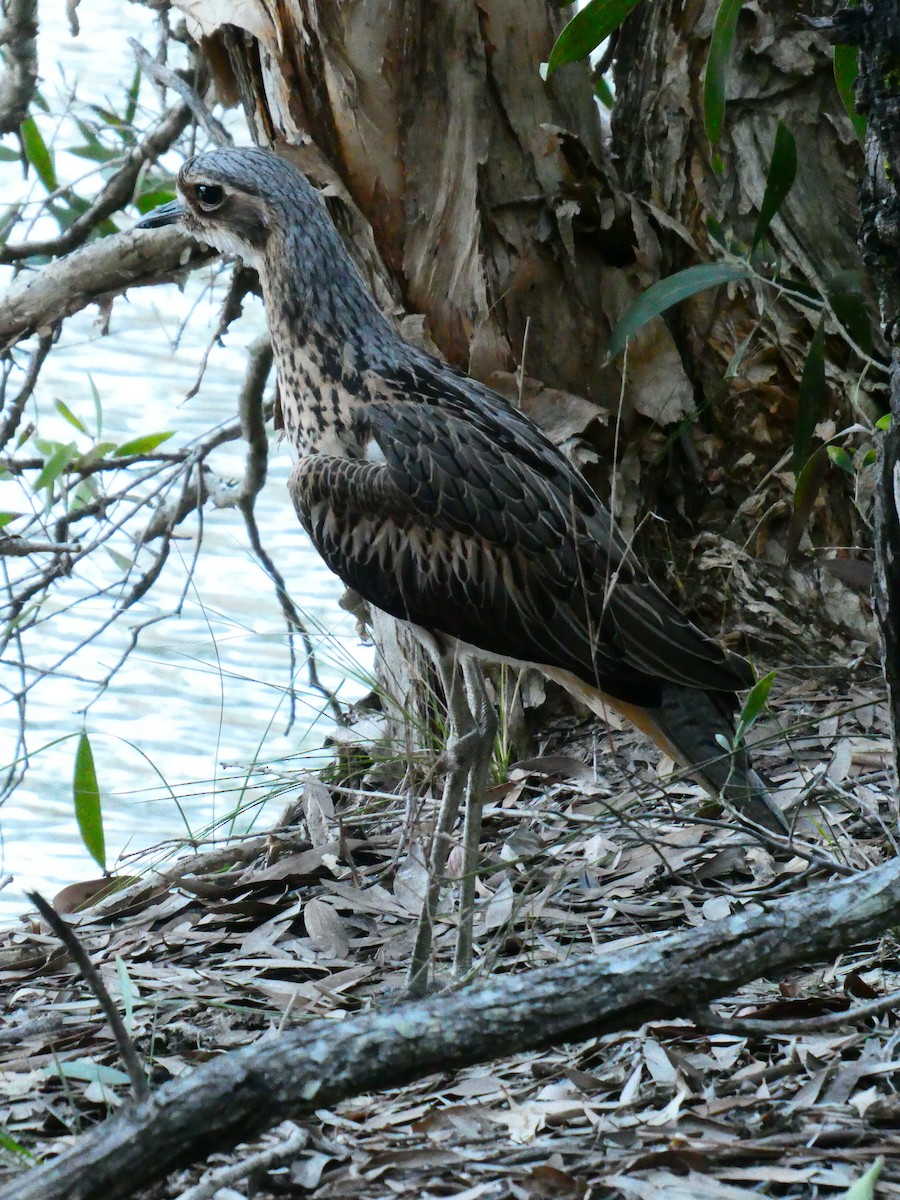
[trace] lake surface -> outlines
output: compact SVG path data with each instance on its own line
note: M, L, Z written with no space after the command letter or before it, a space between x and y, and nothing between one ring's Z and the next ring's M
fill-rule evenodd
M200 558L192 572L197 523L186 521L161 577L144 600L68 661L60 662L114 612L118 594L85 599L121 577L121 571L102 549L54 593L43 611L59 614L25 636L28 664L52 672L31 687L28 704L29 769L25 781L0 811L0 873L14 878L0 893L0 918L9 920L28 908L22 891L36 887L51 896L61 885L100 874L79 838L72 801L72 775L78 734L86 728L92 742L103 806L108 858L167 841L226 817L239 798L245 805L265 792L244 788L243 764L290 758L300 770L324 759L315 754L332 726L320 694L307 688L302 646L298 644L297 678L292 681L286 629L271 582L253 556L238 512L206 506ZM262 308L254 299L212 355L199 394L184 400L216 325L229 274L216 267L193 275L182 293L174 287L135 290L113 305L109 336L101 336L95 308L70 319L41 374L34 407L42 437L68 440L78 436L52 408L59 398L91 429L95 423L94 387L103 410L103 437L116 442L157 431L176 431L167 447L181 445L234 417L249 345L265 330ZM367 691L372 651L359 643L352 618L337 605L344 588L319 560L296 521L285 487L291 464L286 446L273 442L268 482L256 505L260 532L316 640L321 680L349 701ZM47 12L40 45L42 89L52 111L40 124L48 141L62 103L58 67L78 83L79 97L119 103L135 67L113 0L80 8L81 37L71 40L61 10ZM14 666L0 664L0 767L14 756L15 715L8 696L20 686ZM181 613L145 628L129 660L98 699L97 686L128 645L131 625L174 612L184 596ZM0 163L3 201L44 192L14 164ZM218 475L237 480L243 475L243 442L219 448L209 462ZM153 49L152 14L130 5L128 33ZM0 508L24 512L32 494L7 480L0 483ZM62 178L74 179L86 171L85 160L59 154L56 165ZM282 795L256 817L262 828L276 817L287 799ZM296 688L296 721L287 733L290 685ZM39 223L32 237L55 231ZM252 807L237 828L255 819Z

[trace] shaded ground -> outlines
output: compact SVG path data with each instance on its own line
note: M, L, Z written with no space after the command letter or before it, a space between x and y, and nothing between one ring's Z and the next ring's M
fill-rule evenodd
M293 1147L270 1172L221 1184L220 1200L238 1197L464 1197L719 1198L836 1196L882 1155L887 1159L876 1196L900 1196L900 1035L889 1013L829 1029L751 1036L712 1031L704 1019L667 1022L424 1081L390 1093L359 1097L297 1128L284 1126L261 1146L289 1137ZM410 809L420 834L432 812L431 803L309 780L283 779L299 802L277 832L168 867L78 918L77 930L110 989L132 1013L132 1036L160 1081L223 1049L274 1036L282 1026L357 1010L401 989L424 875L419 852L403 848ZM508 971L596 952L606 955L662 934L720 919L741 905L828 877L801 856L776 858L708 813L696 816L703 794L691 782L662 780L657 754L637 734L566 725L549 736L539 755L492 790L486 806L477 936L481 970ZM111 1033L75 969L37 918L27 918L0 941L0 987L7 1016L0 1032L0 1089L9 1137L38 1156L55 1152L128 1096ZM845 673L811 685L779 678L780 722L791 727L789 745L774 724L765 729L755 758L820 856L862 869L893 853L894 804L886 783L890 746L875 689ZM900 960L892 934L788 980L762 980L718 1007L721 1014L806 1022L900 987ZM442 970L452 956L452 896L436 941ZM202 1175L199 1168L143 1195L178 1197ZM21 1167L22 1156L6 1150L2 1165L8 1173ZM87 1082L88 1063L112 1069Z

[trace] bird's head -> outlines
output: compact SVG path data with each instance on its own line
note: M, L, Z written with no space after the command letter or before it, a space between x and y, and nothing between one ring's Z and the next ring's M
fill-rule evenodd
M154 228L177 223L198 239L225 253L238 255L252 265L259 265L273 233L285 224L282 208L286 200L305 207L311 199L316 207L319 203L310 185L300 173L272 152L256 148L225 147L195 156L185 161L177 176L179 198L152 211L137 224L137 228Z

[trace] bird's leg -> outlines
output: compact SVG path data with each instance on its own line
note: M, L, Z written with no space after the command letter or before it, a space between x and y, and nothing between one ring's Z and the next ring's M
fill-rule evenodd
M471 970L473 949L473 923L476 881L478 868L482 821L482 808L498 726L497 714L488 697L481 666L470 658L465 657L462 666L469 706L474 718L474 729L472 735L473 755L466 783L466 799L463 841L463 864L460 888L460 909L458 933L454 962L454 974L461 978Z
M435 659L444 687L450 727L446 751L447 769L438 817L433 837L429 868L429 878L418 926L414 949L407 977L407 991L412 997L423 994L427 985L434 921L445 869L451 846L451 833L464 797L473 760L473 753L477 752L477 727L467 701L465 684L453 658L435 653Z

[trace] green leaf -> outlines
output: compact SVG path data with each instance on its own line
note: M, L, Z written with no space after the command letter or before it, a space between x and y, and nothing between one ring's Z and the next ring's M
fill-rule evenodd
M13 512L0 511L0 528L4 527L9 524L14 520L22 516L24 514Z
M87 733L83 731L79 739L75 762L73 782L73 795L76 818L84 845L102 870L106 871L105 844L100 797L92 750Z
M835 81L840 96L860 144L864 146L866 130L866 118L855 110L855 81L858 75L858 46L836 45L834 49L834 60L833 64Z
M737 22L743 0L721 0L715 20L704 80L704 124L708 139L714 145L720 138L724 120L726 76L728 62L730 58L735 35Z
M849 290L833 290L834 285L830 285L828 293L828 299L835 316L862 352L870 357L873 352L873 337L871 321L862 296L858 291Z
M65 420L77 430L87 436L88 431L84 425L61 399L55 399L54 404L55 408Z
M625 346L626 342L650 320L678 302L706 289L722 284L750 278L752 273L747 264L716 263L690 267L655 283L632 304L618 322L612 333L607 351L609 358L615 357Z
M793 497L794 509L786 538L785 553L788 560L792 559L799 545L814 505L827 473L828 458L824 447L820 445L806 461L798 475Z
M29 116L21 123L20 132L27 160L34 168L38 176L48 192L55 191L58 185L52 154L48 148L33 118Z
M881 1174L886 1160L880 1155L866 1173L845 1192L834 1200L876 1200L875 1185Z
M130 1082L129 1076L119 1069L99 1064L87 1059L81 1059L62 1062L57 1062L46 1068L48 1075L57 1075L61 1077L108 1085L126 1084Z
M132 1032L135 989L125 962L120 955L116 955L115 959L121 994L124 1012L123 1017L127 1032Z
M795 422L792 464L795 474L799 474L810 455L815 427L822 418L827 394L824 353L824 313L820 319L812 340L804 366L799 388L797 417Z
M141 66L137 64L132 81L127 93L127 102L124 114L124 121L129 127L133 124L136 111L142 76Z
M21 156L20 152L11 148L0 146L0 162L18 162L21 160Z
M134 560L118 551L106 546L105 548L107 553L116 565L123 573L128 574L134 565Z
M592 0L573 17L561 32L554 45L547 66L547 78L561 65L585 58L619 27L640 0Z
M78 157L101 163L106 163L113 159L121 157L122 153L121 148L108 148L99 143L94 144L68 148L68 152Z
M34 1159L33 1154L19 1143L9 1134L5 1128L0 1127L0 1147L8 1152L20 1155L29 1159Z
M875 426L877 430L885 431L889 429L891 424L891 413L886 413L876 421Z
M143 216L154 208L172 201L176 196L174 189L158 188L158 189L146 192L137 197L134 202L136 207Z
M103 419L101 397L92 375L88 371L87 376L94 405L97 438L101 437L102 431Z
M614 95L610 86L605 77L601 77L596 81L594 89L595 96L606 109L611 110L614 104Z
M45 487L49 489L70 463L79 455L75 443L52 443L54 448L34 484L34 490L39 491Z
M831 462L851 476L855 476L855 472L853 460L849 453L842 447L829 444L826 448L827 455Z
M776 671L771 671L756 682L746 698L739 717L735 737L736 742L742 740L764 709L776 675Z
M789 191L795 179L797 167L797 156L795 139L783 121L779 120L775 137L773 151L768 170L765 190L759 216L753 236L751 252L756 249Z
M120 457L148 453L175 435L173 430L146 435L122 444L115 450L115 456Z
M107 441L100 441L95 444L87 451L78 457L76 465L79 470L87 468L95 462L106 457L109 452L115 450L115 443Z

